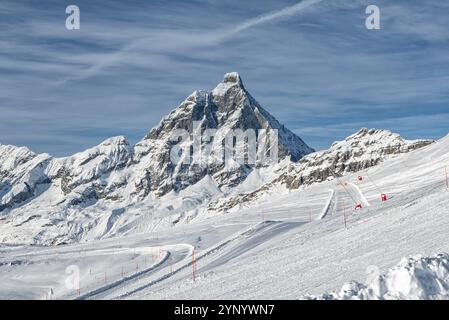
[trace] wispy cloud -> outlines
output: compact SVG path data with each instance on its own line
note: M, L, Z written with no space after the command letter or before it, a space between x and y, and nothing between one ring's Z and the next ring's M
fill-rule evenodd
M202 33L201 36L187 32L171 31L159 31L159 34L155 34L132 41L115 52L105 54L97 58L93 65L77 74L76 74L55 83L59 85L66 83L67 81L80 80L93 76L104 69L118 63L128 60L132 56L132 52L147 49L155 43L160 43L156 51L172 52L175 50L185 50L190 48L194 48L217 45L229 40L248 29L256 27L263 24L290 17L294 15L298 14L309 7L322 1L323 0L304 0L299 3L252 18L246 20L236 25Z
M286 18L297 14L309 7L322 1L323 0L303 0L303 1L291 6L286 7L280 10L275 11L253 18L247 20L234 27L227 35L230 36L237 34L246 30L250 28L255 27L259 25L277 20Z

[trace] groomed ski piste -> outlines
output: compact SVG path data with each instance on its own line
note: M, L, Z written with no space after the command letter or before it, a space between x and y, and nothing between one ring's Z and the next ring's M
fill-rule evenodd
M389 159L375 167L302 189L292 190L281 188L271 190L258 200L244 205L234 212L219 214L163 231L53 247L18 245L0 245L0 298L9 299L264 299L343 298L353 299L416 298L440 299L447 298L449 270L442 257L435 272L426 272L426 279L437 286L416 285L421 280L419 270L432 270L437 260L414 258L413 268L402 260L413 256L430 257L449 251L449 194L445 172L449 165L449 136L427 147ZM408 270L407 276L389 283L401 284L393 286L377 286L378 290L369 290L372 281L391 278L399 270ZM69 284L74 270L79 270L80 280L78 289ZM345 285L343 294L325 295L329 292L339 292L343 285L357 280L358 285ZM388 196L388 201L381 201L381 193Z

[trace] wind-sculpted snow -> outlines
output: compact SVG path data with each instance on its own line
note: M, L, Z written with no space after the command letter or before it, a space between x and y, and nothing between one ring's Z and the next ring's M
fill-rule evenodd
M449 299L449 254L439 254L432 257L425 257L417 256L402 260L397 266L387 271L386 273L375 276L371 283L365 285L355 281L350 282L344 285L340 291L321 295L322 296L308 296L307 299L332 300L436 300L445 300Z

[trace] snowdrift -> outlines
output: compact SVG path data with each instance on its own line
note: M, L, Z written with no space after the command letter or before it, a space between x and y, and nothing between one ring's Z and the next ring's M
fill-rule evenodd
M379 275L374 278L372 282L367 285L354 281L345 284L339 292L324 294L318 297L308 296L309 299L328 300L430 300L445 300L449 299L449 254L439 254L433 257L425 257L417 256L402 260L398 265L384 274Z

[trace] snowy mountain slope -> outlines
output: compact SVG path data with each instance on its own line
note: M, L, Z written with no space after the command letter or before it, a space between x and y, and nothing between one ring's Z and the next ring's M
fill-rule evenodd
M393 266L403 257L419 254L430 255L448 251L447 233L449 224L447 210L449 203L444 175L444 165L449 166L449 136L435 144L416 151L398 156L370 169L369 174L379 187L389 194L391 200L381 203L377 187L365 181L358 185L372 206L354 212L354 204L341 185L334 181L314 185L304 190L293 191L280 198L267 203L267 199L259 200L260 206L241 210L231 215L256 215L260 218L263 209L265 218L280 221L304 221L307 215L308 194L328 194L329 188L335 188L340 194L336 200L336 210L321 220L303 224L275 237L240 257L203 274L198 281L193 282L186 276L136 294L131 298L172 299L217 297L224 298L281 298L294 299L310 293L315 294L340 288L343 283L353 280L364 282L372 276L372 270L385 271ZM356 176L350 175L344 178L350 181L358 181ZM198 271L208 263L198 263ZM344 214L346 214L348 227L344 227ZM326 199L322 198L319 203L324 206Z
M120 298L143 299L172 298L184 299L219 298L289 298L296 299L308 294L316 295L337 290L344 284L352 280L363 283L395 266L401 258L418 255L428 256L448 251L449 201L443 167L449 167L449 136L426 147L388 159L376 166L333 180L290 191L280 184L269 194L235 212L204 217L194 223L178 224L161 232L150 230L146 233L100 240L91 243L66 245L59 247L19 246L0 246L0 296L8 298L18 297L43 298L50 288L54 288L55 298L77 298L77 290L65 288L66 277L65 268L72 264L78 266L82 275L81 294L99 290L95 298ZM166 262L159 268L147 272L142 276L129 276L137 273L136 267L149 269L165 255L155 256L145 264L144 259L159 250L173 254L174 263ZM197 280L192 282L191 255L184 245L193 246L197 259ZM354 211L357 189L371 206ZM331 194L333 207L323 219L317 220L328 202ZM380 192L388 193L389 201L380 202ZM110 288L110 283L128 278L116 287ZM344 187L346 183L355 185L354 190L347 191ZM203 184L207 186L211 180L205 179ZM129 273L121 276L120 269ZM344 215L347 221L347 229L344 224ZM389 286L392 294L395 286Z
M330 180L343 175L359 171L376 165L389 158L418 149L433 143L433 140L417 140L411 141L403 139L400 135L391 132L387 130L371 129L363 128L344 140L333 143L330 149L310 154L304 157L298 163L292 163L281 170L273 180L254 189L249 192L226 198L220 200L216 203L211 203L209 207L210 211L227 211L241 203L247 203L256 199L276 186L284 186L290 190L309 185L315 183Z
M38 195L37 189L38 185L48 185L57 180L60 184L60 190L66 196L81 186L95 181L99 183L100 178L111 172L127 165L131 161L132 150L125 138L121 137L115 137L107 140L98 146L67 158L54 158L45 154L37 155L25 148L19 148L11 146L0 146L0 156L2 172L2 196L0 200L0 209L10 208L15 205ZM95 183L89 186L94 189Z
M355 281L345 284L339 292L326 294L316 297L311 296L306 298L312 299L335 300L395 300L399 299L414 300L449 300L449 256L446 254L439 254L432 257L424 257L418 256L407 259L402 259L399 264L385 273L377 276L367 285L362 284Z

